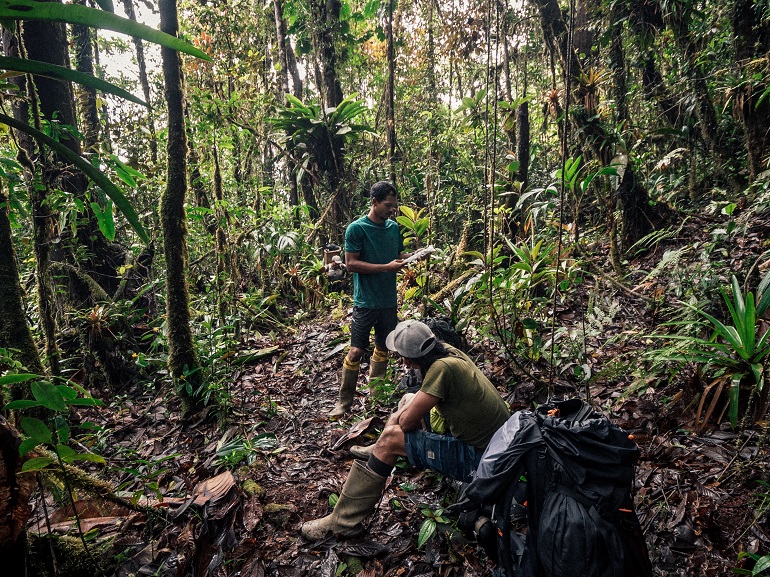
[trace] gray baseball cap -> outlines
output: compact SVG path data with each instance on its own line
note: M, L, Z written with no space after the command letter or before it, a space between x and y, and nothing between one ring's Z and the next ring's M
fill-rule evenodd
M410 319L400 322L397 326L386 338L386 345L389 350L398 352L401 356L412 359L416 359L422 357L433 349L436 343L436 338L434 334L428 326L420 321L414 319Z

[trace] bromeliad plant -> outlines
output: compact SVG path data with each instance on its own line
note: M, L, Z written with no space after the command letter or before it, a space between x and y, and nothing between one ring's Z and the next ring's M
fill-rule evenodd
M767 390L765 386L765 365L770 355L770 330L762 330L759 320L770 306L770 272L758 286L756 303L753 293L749 292L744 296L736 277L732 276L732 297L723 288L719 289L729 311L732 324L726 324L695 305L686 305L705 320L694 323L710 330L712 335L707 339L683 335L675 335L666 337L682 343L672 354L654 350L650 355L659 359L703 363L715 378L703 393L696 418L696 428L700 422L700 415L711 390L715 390L710 406L703 419L704 423L716 406L719 396L729 382L729 416L732 427L736 429L739 418L740 390L749 389L749 402L757 396L758 404L754 417L760 417L767 409ZM673 325L692 324L692 321L677 321Z

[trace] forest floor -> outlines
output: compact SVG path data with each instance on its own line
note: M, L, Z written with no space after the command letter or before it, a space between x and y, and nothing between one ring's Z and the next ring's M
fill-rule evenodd
M279 337L253 337L241 347L261 358L239 370L229 387L231 399L224 428L212 412L187 425L180 422L174 396L138 390L112 404L116 411L89 409L83 416L104 427L103 452L111 467L114 483L126 495L143 495L159 514L150 517L84 500L79 508L82 528L115 538L106 575L181 575L194 567L194 575L238 575L242 577L423 576L490 576L495 569L469 535L442 530L419 550L417 544L425 508L434 511L453 502L458 486L433 473L398 466L363 539L308 543L298 533L303 522L329 513L329 495L339 492L352 462L349 446L371 443L399 396L368 395L363 369L351 417L332 423L326 417L337 396L337 377L346 345L347 310L322 311ZM763 421L738 434L718 419L723 404L720 398L709 422L696 433L697 392L705 386L695 377L665 383L639 377L640 352L651 345L645 339L658 321L660 286L638 274L623 289L607 275L587 275L579 302L560 304L555 311L561 324L585 331L586 361L594 370L589 385L592 403L635 438L641 450L635 498L656 576L732 575L741 551L770 554L769 496L757 479L767 480L767 437ZM549 374L532 364L525 375L472 329L466 334L470 352L516 410L545 399ZM752 224L730 256L733 270L741 270L742 259L756 258L770 232L768 222ZM557 397L586 394L560 377L553 385ZM660 252L628 265L641 271L653 269L661 259ZM54 531L62 533L73 529L65 511L52 519ZM43 508L36 507L36 522L43 533ZM693 219L688 224L694 234L706 225ZM590 319L584 315L589 298L593 304Z

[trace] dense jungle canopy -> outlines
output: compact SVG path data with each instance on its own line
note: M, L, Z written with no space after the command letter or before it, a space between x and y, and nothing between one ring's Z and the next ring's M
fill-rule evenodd
M400 317L445 317L514 410L554 397L581 396L634 435L643 452L634 495L657 575L770 575L767 433L770 300L770 3L765 0L445 0L148 0L0 1L3 55L0 60L0 387L0 555L13 575L492 575L493 564L441 514L456 490L447 479L402 467L370 527L372 542L311 547L297 535L302 520L323 514L351 459L345 448L376 430L398 399L401 370L393 361L386 380L370 395L363 380L353 413L337 423L327 420L349 336L350 279L330 284L324 262L343 241L346 224L368 211L370 185L385 178L399 188L399 226L408 250L433 245L431 257L401 270L398 277Z

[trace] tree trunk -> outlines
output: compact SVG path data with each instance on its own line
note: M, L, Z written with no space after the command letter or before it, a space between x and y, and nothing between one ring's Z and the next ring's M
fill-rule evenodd
M700 40L689 30L688 23L691 18L687 11L694 8L690 5L683 3L666 13L666 21L683 56L682 61L683 75L689 80L696 102L694 113L699 134L715 161L713 164L735 193L743 190L744 182L736 175L734 163L735 155L729 144L730 140L719 122L717 113L706 79L712 74L705 67L698 44Z
M550 50L554 51L561 64L565 79L571 74L572 93L568 96L573 102L584 104L572 114L571 122L580 139L584 158L596 158L605 166L610 163L614 156L611 140L603 123L596 115L588 111L598 106L598 94L592 85L577 80L583 71L576 53L569 44L569 37L566 23L557 0L536 0L541 16L541 23L546 43ZM623 225L622 243L625 250L652 230L653 215L649 204L647 191L638 181L629 162L624 171L618 190L618 200L622 203Z
M227 247L227 241L225 229L225 223L229 221L229 216L224 206L224 198L223 185L218 151L215 144L213 148L214 170L214 192L216 204L215 208L216 224L216 232L215 236L217 260L216 277L218 308L220 326L224 327L227 323L228 309L225 290L228 285L225 281L229 270L230 271Z
M279 77L283 93L281 100L285 100L285 94L289 94L289 57L288 53L291 49L286 36L286 25L283 15L283 5L281 0L273 0L277 43L279 50L279 58L281 66ZM296 164L293 159L287 157L286 164L290 193L289 201L291 206L295 207L299 206L299 196L298 185L294 173L296 169ZM295 96L299 97L296 93L296 89L298 84L295 77L294 81L295 91ZM295 225L299 224L296 215L299 213L295 212ZM294 62L294 69L296 69L296 62ZM301 82L300 85L300 94L301 92Z
M321 84L322 98L327 108L337 107L344 98L338 75L339 59L337 44L339 36L341 4L340 0L311 0L311 10L315 21L314 34L315 49L320 59ZM339 236L347 221L347 209L349 201L346 187L340 185L342 178L344 158L340 139L329 139L322 177L326 181L321 184L328 189L332 206L330 212L329 240L339 243Z
M763 170L763 164L770 141L770 98L765 98L758 108L756 104L760 96L769 85L767 73L767 56L770 51L770 22L767 18L759 20L757 3L753 0L735 0L730 13L735 51L736 69L745 71L748 76L756 75L765 79L755 86L751 81L743 87L740 93L735 95L733 103L737 116L743 123L748 160L749 182L753 182Z
M394 0L389 0L388 5L388 15L386 23L387 51L388 69L386 107L386 132L387 150L390 179L393 183L395 181L396 143L395 118L395 97L394 93L395 89L395 51L393 33L393 18Z
M21 438L18 432L4 417L0 416L0 520L0 555L3 561L3 572L7 575L26 575L26 536L25 525L31 514L30 497L34 491L36 475L21 473L22 460L19 456L19 449Z
M629 118L627 97L628 93L625 65L625 55L623 47L623 23L627 15L623 9L621 3L615 2L609 12L610 35L609 53L610 68L613 80L612 87L612 93L615 103L616 116L619 122L627 125Z
M77 85L75 91L77 108L80 116L80 130L84 138L86 150L90 152L97 152L99 147L100 124L97 106L97 96L96 89L82 85ZM92 28L82 25L72 25L72 32L75 55L75 67L77 71L93 76L94 72L93 61L93 36ZM87 0L76 0L77 4L85 6Z
M157 143L151 94L143 48L142 40L136 37L133 37L139 73L139 78L145 101L148 106L148 121L150 133L149 145L153 164L157 164ZM136 16L133 5L132 0L122 0L127 17L134 22L136 21Z
M21 363L26 371L36 374L43 374L44 370L26 317L18 265L13 246L12 231L8 217L8 195L0 182L0 312L0 348L17 350L13 358ZM24 398L24 391L20 386L12 390L12 399Z
M36 277L40 323L43 331L45 355L53 375L59 375L59 354L56 341L57 333L54 309L53 287L49 272L50 250L52 243L52 215L47 199L50 181L58 171L48 164L46 155L38 147L37 142L19 132L18 140L32 213L34 248L36 259ZM67 54L53 46L47 51L26 51L27 44L33 43L32 33L41 34L47 30L43 27L34 27L30 30L25 27L22 31L23 41L8 33L3 34L5 55L29 57L34 53L42 61L56 63ZM14 117L26 123L31 119L34 127L40 131L42 102L37 96L40 89L35 87L31 76L26 76L26 83L23 76L17 80L21 94L28 94L28 99L18 99L14 108ZM55 86L49 86L55 95L72 95L66 90L67 84L62 82ZM79 153L79 140L62 136L62 142ZM74 123L74 107L71 102L62 103L61 108L69 112ZM51 114L57 109L51 101L45 100L45 108ZM62 30L49 30L53 38L60 39ZM72 182L66 177L58 183L66 190L65 181ZM36 167L34 161L39 162L40 166Z
M182 402L182 416L187 419L196 407L196 395L202 382L198 357L194 345L190 322L189 295L186 276L188 253L186 242L187 229L186 225L185 200L187 190L186 173L186 157L187 147L184 123L182 82L180 57L176 51L162 46L161 51L165 93L168 109L167 184L160 201L160 216L164 238L163 245L167 268L166 293L167 303L166 315L169 347L169 370L178 384L178 392ZM177 36L178 24L176 0L159 0L161 30L173 36Z
M320 59L323 99L327 107L335 107L342 101L343 95L338 76L338 53L336 48L339 35L341 4L340 0L312 0L311 7L315 21L315 36L316 48Z

